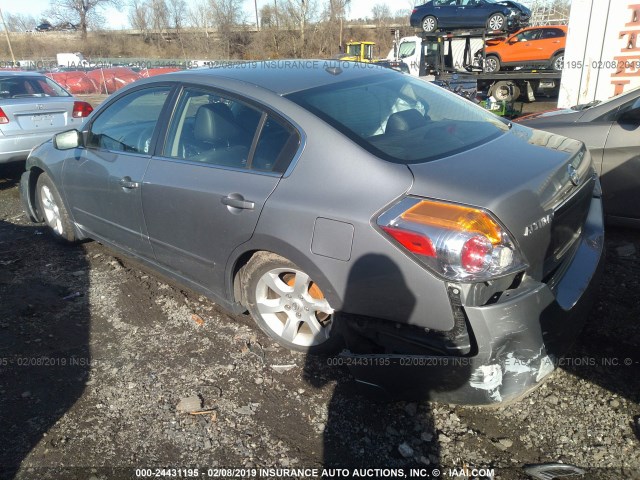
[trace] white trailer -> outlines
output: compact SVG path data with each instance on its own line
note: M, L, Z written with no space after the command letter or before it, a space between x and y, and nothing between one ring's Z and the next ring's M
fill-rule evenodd
M640 2L636 0L572 0L565 56L565 61L558 101L558 107L562 108L604 100L627 91L640 85Z

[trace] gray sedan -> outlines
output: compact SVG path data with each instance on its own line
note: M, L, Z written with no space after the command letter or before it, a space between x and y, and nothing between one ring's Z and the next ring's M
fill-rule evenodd
M206 295L233 313L248 312L270 338L290 349L318 353L347 347L337 363L349 364L361 383L418 396L464 403L494 403L519 397L542 380L577 334L597 281L603 245L603 222L597 181L588 151L577 141L511 124L447 91L389 69L347 62L303 61L247 63L223 68L180 72L137 82L101 104L81 130L64 131L31 153L21 183L22 198L32 220L47 223L54 237L67 243L92 238L138 259L162 273Z
M623 94L612 98L604 102L594 102L565 109L561 109L529 115L516 120L524 125L578 139L585 143L592 155L594 167L600 176L603 193L604 212L607 220L613 224L640 227L640 140L640 87Z
M80 126L93 109L87 102L78 101L59 85L44 75L32 72L10 71L1 71L0 76L0 163L25 160L32 148L50 139L55 133Z

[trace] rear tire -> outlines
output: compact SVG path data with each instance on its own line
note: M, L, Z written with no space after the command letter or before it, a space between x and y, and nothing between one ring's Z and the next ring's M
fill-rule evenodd
M342 344L342 339L338 332L336 321L336 315L318 285L304 272L292 262L276 254L268 252L260 252L252 257L241 274L244 281L242 287L247 309L261 330L278 343L288 349L315 354L336 352Z
M38 212L42 217L50 232L55 239L63 243L75 243L78 239L75 234L75 230L69 214L54 183L46 173L42 173L38 178L36 186L36 200Z
M421 24L422 30L426 33L432 33L436 31L438 27L437 19L435 17L431 16L427 16L422 20Z
M496 13L491 15L487 21L487 26L488 30L495 31L500 31L505 29L506 19L504 15L500 13Z
M500 61L498 57L494 55L488 55L485 60L484 71L488 73L492 73L500 71L501 65Z

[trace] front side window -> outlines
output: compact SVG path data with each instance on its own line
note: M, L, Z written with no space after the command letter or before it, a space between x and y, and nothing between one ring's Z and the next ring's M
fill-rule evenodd
M91 125L90 131L87 142L87 147L133 153L150 154L151 140L160 115L171 88L170 86L159 86L135 91L120 98L103 110Z
M437 86L403 75L384 75L366 77L289 94L288 98L315 114L372 153L384 159L398 163L420 163L454 154L484 143L508 131L507 125L492 114L468 101Z

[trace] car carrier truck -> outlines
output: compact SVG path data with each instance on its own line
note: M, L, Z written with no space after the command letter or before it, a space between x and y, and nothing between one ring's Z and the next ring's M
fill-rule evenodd
M492 73L483 72L484 57L484 47L487 39L508 36L505 32L476 29L447 32L423 33L418 36L404 37L399 40L396 49L396 58L391 66L409 74L449 86L456 85L466 90L473 89L483 92L499 101L514 101L522 94L530 101L534 101L537 95L551 96L558 93L562 72L549 69L528 69L524 68Z

